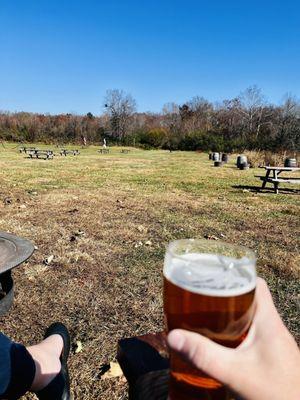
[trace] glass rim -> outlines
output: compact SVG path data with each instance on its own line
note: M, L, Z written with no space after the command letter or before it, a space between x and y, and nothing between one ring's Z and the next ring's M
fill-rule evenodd
M227 247L232 249L236 249L245 253L243 257L236 257L235 256L236 260L241 260L245 255L252 261L257 262L257 256L254 251L245 246L241 245L233 244L225 241L219 240L213 241L209 239L201 238L200 239L196 238L187 238L185 239L179 239L169 242L166 248L166 254L170 254L172 257L176 258L185 259L185 254L181 255L175 253L175 248L180 242L185 243L183 242L190 243L188 242L203 244L214 243L215 245L219 244L222 246ZM212 252L211 253L203 251L202 253L200 250L199 254L217 254ZM221 255L223 254L218 254Z

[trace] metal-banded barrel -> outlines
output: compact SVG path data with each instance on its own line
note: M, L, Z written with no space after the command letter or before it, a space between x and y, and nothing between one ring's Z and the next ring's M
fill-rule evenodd
M216 152L213 152L212 155L212 160L215 161L219 161L220 159L220 153Z
M297 160L294 158L286 158L284 163L284 167L297 167Z
M243 155L239 155L237 158L237 162L236 164L239 169L241 165L245 163L247 164L247 156Z
M222 155L222 160L225 164L226 163L229 161L229 157L228 154L224 153Z
M240 162L239 169L241 170L245 170L249 169L249 164L246 162L242 162L241 164Z

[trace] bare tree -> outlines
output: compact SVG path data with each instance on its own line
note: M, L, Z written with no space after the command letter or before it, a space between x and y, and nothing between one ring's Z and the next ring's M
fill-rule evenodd
M109 118L111 131L113 136L118 140L122 140L128 132L128 128L130 124L131 119L133 115L136 110L136 102L131 95L126 93L122 90L115 89L113 90L107 90L104 105Z
M181 130L181 123L180 110L179 106L175 103L166 103L163 107L162 111L163 117L161 122L161 126L166 129L166 133L163 145L163 147L167 148L171 151L176 149L178 144Z
M298 99L294 96L290 94L287 94L284 99L284 103L280 108L280 126L279 133L277 139L278 143L280 143L283 148L289 148L295 150L299 150L300 146L300 103Z
M180 119L179 106L175 103L166 103L163 107L162 112L163 116L163 120L162 125L171 131L177 131L179 128L180 123Z
M195 97L194 97L187 103L193 114L193 129L196 130L201 130L206 132L210 130L211 128L211 122L213 111L213 105L207 100L203 97L197 96Z
M241 110L241 104L239 98L232 98L234 99L225 100L221 103L216 103L214 111L212 121L213 129L221 133L224 138L230 138L239 137L243 128L243 118Z
M249 87L243 92L242 92L238 98L241 104L240 111L245 121L245 130L247 135L255 134L256 138L258 137L262 122L263 110L265 103L265 99L262 93L261 89L255 85Z

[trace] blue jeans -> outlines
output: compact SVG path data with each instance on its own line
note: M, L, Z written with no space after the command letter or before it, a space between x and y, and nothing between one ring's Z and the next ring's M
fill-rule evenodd
M32 384L35 374L35 363L28 351L23 345L12 342L8 337L0 333L0 399L5 399L14 400L19 398L29 390Z

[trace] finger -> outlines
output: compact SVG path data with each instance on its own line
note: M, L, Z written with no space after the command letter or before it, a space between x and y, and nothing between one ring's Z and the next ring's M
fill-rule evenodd
M200 369L209 375L225 384L230 385L233 378L232 375L233 365L236 357L234 350L222 346L213 342L207 338L196 333L177 329L170 332L168 336L168 343L171 349L179 353L184 358L197 368Z
M268 287L265 281L261 278L257 278L257 284L255 298L256 306L256 310L253 322L257 331L261 334L261 327L264 334L269 335L269 331L273 330L277 325L284 325L277 311L273 301L272 296ZM266 329L266 325L269 327Z

